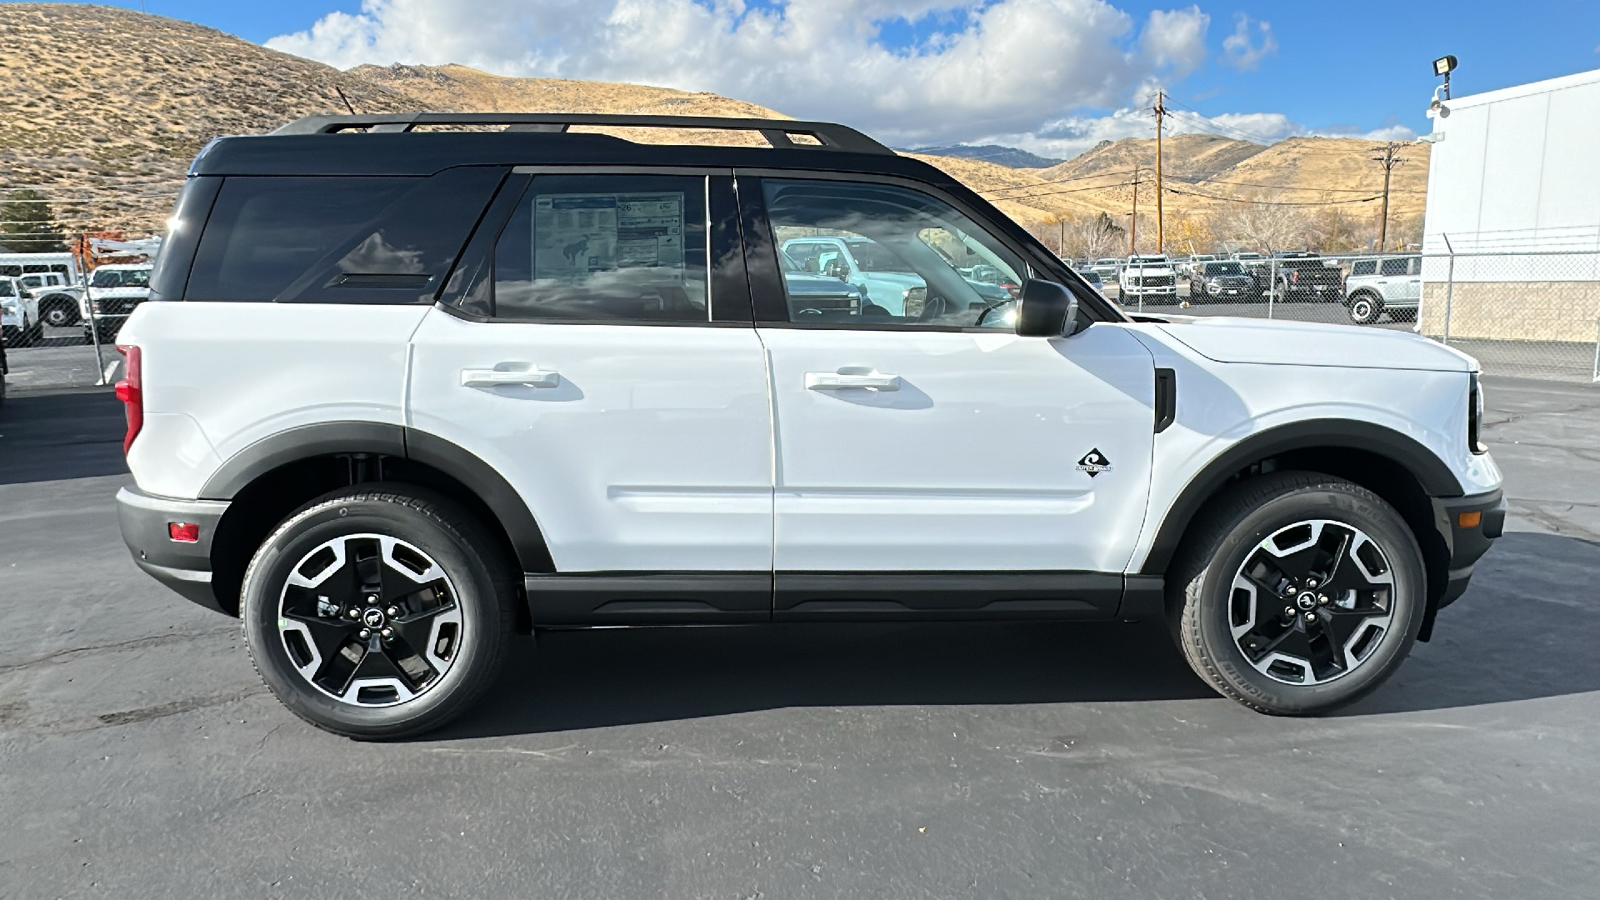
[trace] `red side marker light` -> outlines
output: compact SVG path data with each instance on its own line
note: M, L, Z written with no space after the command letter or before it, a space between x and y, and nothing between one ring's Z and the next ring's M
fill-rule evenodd
M194 523L169 522L169 537L173 542L184 543L197 543L199 538L199 525Z

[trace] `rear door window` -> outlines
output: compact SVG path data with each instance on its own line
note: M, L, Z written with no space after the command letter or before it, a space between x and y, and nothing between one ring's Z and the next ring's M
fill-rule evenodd
M500 319L653 323L660 322L709 322L706 182L703 177L593 174L535 176L496 243L493 262L493 315Z
M1406 275L1408 271L1408 258L1390 258L1382 260L1380 274L1385 277Z

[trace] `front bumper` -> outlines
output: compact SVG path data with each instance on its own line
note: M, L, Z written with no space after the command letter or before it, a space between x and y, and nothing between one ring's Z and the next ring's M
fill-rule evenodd
M224 612L212 589L211 548L217 526L229 504L221 501L181 500L153 496L125 486L116 496L119 520L124 541L141 569L187 599L213 611ZM191 523L199 526L198 541L191 543L181 543L172 540L169 534L169 523Z
M1441 535L1445 537L1450 551L1446 584L1435 608L1443 608L1457 599L1466 591L1478 560L1486 553L1494 540L1502 535L1507 507L1501 491L1497 490L1465 497L1434 500L1435 512Z

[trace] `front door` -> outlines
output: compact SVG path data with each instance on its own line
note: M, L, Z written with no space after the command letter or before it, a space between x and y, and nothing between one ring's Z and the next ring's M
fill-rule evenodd
M863 609L960 612L989 607L1005 577L1066 573L1121 573L1145 514L1153 439L1154 374L1151 355L1117 325L1094 325L1067 339L1022 338L1013 332L1014 304L987 298L962 273L982 264L996 268L1004 281L1021 285L1028 270L1020 255L944 200L922 191L889 184L739 178L760 337L769 356L775 443L775 558L778 612L837 611L856 595ZM788 301L777 265L763 257L792 236L819 234L871 240L879 251L894 254L926 283L926 297L914 314L869 318L848 310L821 311ZM943 581L962 589L944 593L925 573L966 574ZM846 575L870 586L852 592Z

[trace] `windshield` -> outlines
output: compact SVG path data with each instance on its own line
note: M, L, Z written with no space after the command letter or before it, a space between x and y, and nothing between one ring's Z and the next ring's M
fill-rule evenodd
M1143 267L1156 266L1167 266L1170 264L1168 259L1164 257L1135 257L1130 260L1129 264L1135 266Z
M1238 262L1226 262L1224 263L1211 263L1206 266L1205 272L1208 276L1239 275L1243 275L1243 268Z
M150 270L114 270L100 269L95 272L91 282L91 286L104 288L125 287L149 287Z
M862 241L852 241L849 245L849 249L859 269L866 272L914 273L914 269L906 262L879 244Z
M1249 253L1243 252L1235 254L1235 258L1239 260L1258 260L1264 258L1258 253Z

